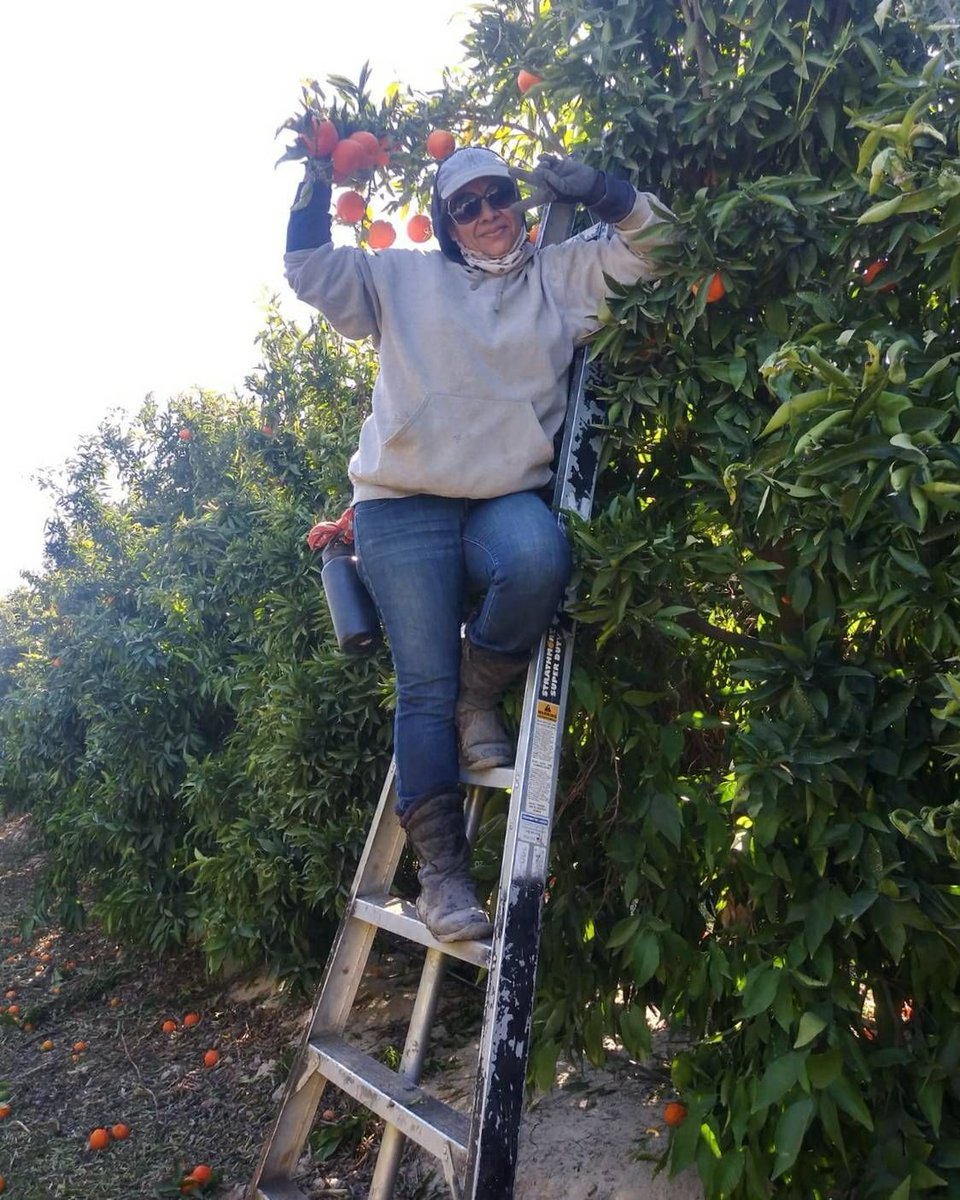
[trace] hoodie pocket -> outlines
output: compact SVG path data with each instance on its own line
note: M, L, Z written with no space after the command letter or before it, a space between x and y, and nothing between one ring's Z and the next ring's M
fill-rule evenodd
M400 490L469 498L486 498L541 486L548 481L554 447L545 434L530 402L505 400L431 392L405 422L382 443L376 468L368 472L360 463L359 477L371 483Z

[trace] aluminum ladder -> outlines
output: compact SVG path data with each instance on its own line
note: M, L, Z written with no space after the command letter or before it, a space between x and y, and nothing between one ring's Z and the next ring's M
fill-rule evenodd
M297 1058L292 1067L281 1104L247 1193L247 1200L306 1200L293 1180L326 1085L336 1086L385 1120L385 1126L368 1200L390 1200L407 1137L436 1157L453 1200L508 1200L512 1197L533 1008L551 830L574 641L574 622L561 610L543 636L528 671L515 766L465 773L467 836L473 843L489 789L508 789L511 794L492 940L437 943L417 916L414 905L389 894L406 839L393 810L396 797L393 766L389 772ZM486 969L488 977L473 1110L469 1116L436 1099L419 1086L445 967L451 957ZM425 961L399 1066L396 1072L350 1044L344 1036L377 929L383 929L426 948ZM599 457L601 408L589 389L590 368L581 350L571 366L567 414L555 477L553 511L590 516ZM541 223L540 241L547 244L565 239L572 229L573 209L553 204ZM606 229L597 226L585 236L604 236Z

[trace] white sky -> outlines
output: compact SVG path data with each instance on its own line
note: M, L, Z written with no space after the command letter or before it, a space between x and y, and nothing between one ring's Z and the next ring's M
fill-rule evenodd
M287 211L302 170L296 163L272 168L285 143L273 132L298 106L301 80L339 73L355 79L364 60L371 61L374 97L394 78L424 90L439 86L442 66L458 64L469 15L466 0L389 0L247 3L219 0L166 0L162 5L115 0L23 0L5 5L0 52L0 140L6 161L0 208L0 594L19 584L19 570L40 567L47 501L30 478L39 469L59 466L112 407L134 412L150 391L161 401L196 386L230 392L259 362L254 342L268 295L287 292L281 263ZM308 317L310 311L291 299L285 310Z

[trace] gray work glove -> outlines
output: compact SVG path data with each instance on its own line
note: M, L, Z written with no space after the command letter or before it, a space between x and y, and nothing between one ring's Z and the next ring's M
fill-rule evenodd
M604 173L574 158L547 154L541 156L537 165L531 173L537 184L552 195L547 198L562 203L578 203L589 207L597 203L604 195L606 186Z

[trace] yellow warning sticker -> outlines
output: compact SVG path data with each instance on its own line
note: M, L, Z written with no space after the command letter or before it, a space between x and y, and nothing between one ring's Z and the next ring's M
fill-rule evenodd
M559 716L559 706L544 700L539 700L537 706L537 718L557 723Z

